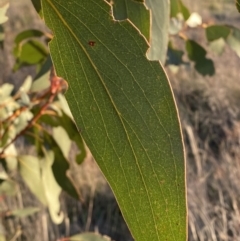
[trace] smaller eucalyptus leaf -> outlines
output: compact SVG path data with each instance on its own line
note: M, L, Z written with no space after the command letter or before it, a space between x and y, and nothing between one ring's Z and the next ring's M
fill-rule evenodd
M63 152L57 143L54 139L49 133L45 132L44 131L44 135L45 143L46 141L50 147L51 145L51 149L54 153L54 161L52 166L52 170L54 174L55 178L57 182L61 187L61 188L74 198L79 199L80 195L77 189L74 184L74 181L68 175L68 171L70 167L68 160L63 153Z
M6 145L9 139L8 131L7 127L8 129L7 124L9 123L4 123L0 124L0 149ZM0 115L1 117L1 112Z
M225 40L222 38L218 38L220 39L217 39L213 41L210 42L209 47L215 54L220 55L223 53L225 45L226 45Z
M39 30L33 29L28 29L30 30L21 31L16 37L14 41L16 48L20 48L19 47L22 43L24 41L30 38L37 37L42 37L44 34L45 33Z
M238 28L232 27L231 30L231 35L230 33L226 40L227 44L232 48L232 51L233 49L240 58L240 30Z
M13 69L14 69L14 71L18 70L20 67L30 65L34 65L38 64L43 63L46 58L48 55L48 51L44 45L40 42L35 40L30 40L20 45L22 46L14 50L14 54L16 58L16 62Z
M47 206L48 202L46 197L45 190L44 186L42 182L41 172L40 159L36 157L28 155L21 155L23 156L18 156L19 163L20 173L23 179L29 188L32 193L39 199L41 203Z
M41 4L41 0L31 0L33 5L35 9L39 15L41 18L42 16L42 11Z
M17 183L16 183L12 180L8 178L9 179L1 179L0 182L0 196L2 195L11 196L15 196L17 194L18 188Z
M49 71L40 76L39 78L34 81L31 87L31 92L39 92L46 89L50 87L50 69Z
M231 31L231 28L229 26L221 25L210 25L212 26L208 26L205 30L206 34L206 36L209 42L222 38L223 39L228 39L226 38L230 35Z
M183 27L183 21L175 17L174 17L170 19L169 26L169 34L174 35L178 34L181 30Z
M185 20L187 20L189 18L190 14L190 12L187 7L183 4L181 0L170 0L170 5L171 9L170 14L171 17L175 17L178 15L176 14L182 13L182 16L183 14Z
M14 85L8 83L4 83L4 84L0 86L0 101L2 102L5 98L10 96L14 88Z
M11 216L13 216L17 217L22 218L35 214L35 213L40 211L40 208L36 207L30 207L26 208L13 210L10 212Z
M192 40L187 40L186 43L186 48L189 59L193 61L195 63L195 67L196 71L203 75L203 76L208 75L212 76L215 72L215 68L212 60L207 58L206 57L207 52L206 51L203 47L196 42Z
M236 2L236 6L238 11L240 12L240 0L235 0Z
M0 171L0 182L5 181L7 178L8 180L8 174L4 171Z
M7 21L8 20L8 16L7 18L6 14L9 7L9 0L1 0L0 5L0 24L1 24Z
M62 151L62 154L63 152L65 158L68 159L69 152L71 147L71 141L66 131L63 127L59 126L60 127L54 127L53 130L53 137L56 142Z
M31 113L29 110L25 110L27 111L22 112L18 118L17 117L17 122L15 122L15 126L17 134L21 132L29 123L29 122L33 117L32 111Z
M27 77L24 81L19 90L21 92L28 93L31 88L32 84L33 80L32 82L32 77L31 76L27 76Z
M42 64L41 68L37 74L34 78L34 81L38 80L40 78L47 73L49 73L50 76L51 69L53 65L52 62L50 54L49 54L46 59L46 61ZM49 81L50 83L50 77L48 77Z
M52 170L52 166L54 162L54 152L43 149L44 155L44 157L41 162L42 176L42 181L44 188L47 201L47 205L49 210L52 221L56 224L60 224L63 220L64 216L62 212L60 210L60 204L59 197L61 192L61 188L56 181Z
M23 92L22 92L20 96L20 100L18 102L23 106L30 106L31 105L31 101L27 93Z
M2 25L0 23L0 48L3 49L5 36L4 29Z
M16 170L18 162L17 159L17 150L14 143L13 143L7 147L4 151L5 160L7 167L7 169L11 171Z
M58 99L60 103L61 109L63 110L66 115L68 115L73 121L73 117L71 111L64 95L60 93L58 95Z
M69 241L111 241L111 238L106 236L103 236L99 234L93 233L81 233L83 234L78 234L73 236L69 238Z

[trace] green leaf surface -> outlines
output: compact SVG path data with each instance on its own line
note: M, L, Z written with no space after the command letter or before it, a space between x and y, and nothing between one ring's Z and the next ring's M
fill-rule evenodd
M232 51L233 49L240 58L240 30L238 28L232 27L231 28L231 33L226 40L227 44L232 48Z
M182 140L176 108L169 82L159 62L155 61L150 61L145 57L148 46L146 40L129 21L114 21L111 16L111 6L104 0L76 0L72 1L58 0L42 0L44 19L54 34L54 38L50 44L51 55L58 75L67 80L69 84L69 89L66 96L72 113L84 139L112 188L115 194L123 214L136 241L186 240L186 213L184 156Z
M61 188L74 198L79 199L80 195L77 189L74 185L74 183L68 175L67 171L69 170L69 163L67 158L64 154L64 150L65 152L67 150L63 148L61 149L62 142L59 147L59 145L49 133L45 132L44 135L44 139L47 140L47 145L49 145L54 153L54 161L52 165L52 170L55 178L57 182ZM55 135L55 139L57 137L56 133Z
M240 12L240 0L236 0L236 6L238 11Z
M177 17L178 14L181 13L186 21L190 16L190 13L186 6L183 4L181 0L170 0L170 7L171 5L170 12L170 16L173 17Z
M48 55L45 62L43 64L41 68L37 74L34 79L35 79L35 81L39 79L43 76L47 74L47 72L49 76L48 79L49 85L50 83L50 71L52 67L52 61L50 55Z
M84 160L86 156L86 152L85 147L83 141L75 124L71 118L64 112L63 112L61 116L56 116L52 117L47 115L43 115L39 120L39 122L47 124L53 126L51 127L56 127L61 126L65 129L68 134L69 138L76 143L77 147L78 147L80 152L76 157L76 162L79 164L81 164Z
M212 25L210 26L209 26L205 29L207 38L209 42L216 40L220 38L226 39L229 35L231 33L231 29L227 26L223 25Z
M112 240L108 237L103 236L99 234L91 233L83 233L81 234L75 235L69 238L68 240L71 241L110 241Z
M0 48L3 49L5 36L4 29L2 25L0 23Z
M45 90L50 87L50 69L48 72L44 73L38 78L34 81L31 87L31 92L39 92Z
M26 30L19 33L16 37L14 41L14 42L17 48L20 44L25 40L29 38L41 37L45 35L45 33L39 30L33 29L28 29L30 30Z
M8 170L12 171L16 169L17 167L17 151L16 147L14 143L11 144L4 150L5 160L7 167Z
M38 13L40 16L41 18L42 16L42 11L41 4L41 0L31 0L32 3L35 9Z
M53 222L57 224L61 223L63 219L63 215L60 211L60 206L59 197L61 190L60 186L57 183L55 179L53 174L52 167L54 160L54 154L52 151L48 151L44 150L44 158L40 159L36 157L28 155L23 155L18 157L19 161L20 169L20 173L23 179L31 191L42 203L44 205L48 207L51 217Z
M56 142L62 151L63 155L64 155L65 159L68 159L70 149L71 145L71 141L67 133L63 127L59 126L54 128L53 129L53 137Z
M55 179L52 168L54 161L54 153L51 149L50 151L44 150L44 158L43 158L41 163L42 179L43 186L45 191L45 195L47 200L47 204L50 214L52 220L55 224L59 224L63 221L64 215L60 210L60 202L59 198L61 191L61 189Z
M148 11L142 3L142 1L124 0L113 0L113 15L116 20L124 20L129 19L139 30L143 34L150 44L150 48L147 55L150 60L159 60L164 64L166 55L168 42L168 30L170 6L168 1L148 0L145 1L146 6L151 11ZM151 16L151 21L149 20Z
M193 61L195 64L195 68L199 73L203 75L203 76L208 75L212 76L215 72L215 70L214 65L212 60L207 58L206 57L207 52L206 51L203 47L196 42L192 40L187 40L186 43L186 48L189 59Z
M14 196L16 195L18 190L17 183L16 183L12 180L8 178L4 178L3 180L1 176L0 178L0 196L4 195L9 196Z
M24 155L18 157L20 169L20 173L23 179L31 191L41 202L43 204L47 207L47 199L46 199L44 187L42 182L40 161L37 157Z
M150 44L150 48L147 54L147 57L151 60L160 60L160 61L163 65L165 62L167 52L168 42L168 32L169 24L170 6L169 1L149 0L145 0L146 5L150 9L151 13L151 29Z
M149 27L150 23L150 14L147 10L143 3L134 1L132 0L113 0L112 5L113 3L113 15L116 20L125 20L128 18L139 30L146 38L148 41L150 36L150 31Z
M30 40L18 46L14 49L14 55L16 58L16 62L13 69L14 69L14 71L18 70L21 67L25 65L31 65L40 64L45 61L48 55L48 52L46 48L43 44L38 41L34 40Z
M215 54L220 55L223 53L225 45L226 45L224 39L222 38L220 38L216 40L210 42L209 46L212 52L213 51Z

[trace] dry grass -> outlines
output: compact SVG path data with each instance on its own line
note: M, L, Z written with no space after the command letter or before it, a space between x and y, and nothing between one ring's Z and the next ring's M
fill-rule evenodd
M220 240L236 241L240 239L240 190L239 186L240 174L240 111L239 107L240 95L240 83L239 72L240 60L228 47L221 58L211 55L216 65L216 75L211 78L202 78L191 68L182 67L177 75L169 73L178 104L183 128L187 157L188 206L189 210L189 241ZM131 236L124 222L113 195L104 178L93 160L89 158L87 162L78 167L73 164L71 172L83 194L85 202L81 203L71 199L65 195L61 196L62 207L66 216L63 224L59 226L52 225L47 212L43 207L41 212L28 219L4 220L3 222L9 239L17 233L19 226L22 230L22 234L15 240L35 240L52 241L64 236L88 230L95 230L108 235L117 241L132 241ZM200 12L204 16L205 20L231 23L237 25L239 17L231 1L215 0L210 3L206 1L193 1L185 0L186 4L191 3L192 10ZM13 15L18 17L15 23L11 23L7 26L8 32L8 43L5 54L7 57L12 46L13 36L16 30L33 26L42 28L39 21L28 23L29 19L23 17L22 11L27 11L24 4L19 4L17 10L21 9L21 15L17 14L15 9L11 10ZM12 208L39 204L22 183L18 197L1 202L1 208ZM29 70L23 70L21 75L12 75L6 66L7 71L0 76L5 80L21 79ZM201 44L208 46L201 32L199 36L194 31L191 36L201 40ZM9 56L7 66L12 66L12 60Z

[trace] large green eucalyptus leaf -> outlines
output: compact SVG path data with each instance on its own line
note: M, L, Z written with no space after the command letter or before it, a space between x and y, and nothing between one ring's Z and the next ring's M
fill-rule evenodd
M169 1L149 0L144 0L147 7L151 12L151 16L149 11L147 11L142 2L144 1L122 0L113 0L113 14L115 19L120 20L124 20L129 19L140 31L146 38L150 44L150 48L147 55L150 60L159 60L164 64L166 56L168 43L168 27L170 11L170 6ZM150 22L150 17L152 18ZM151 27L150 26L151 21Z
M148 46L146 40L134 26L128 21L113 21L111 14L111 7L105 0L42 0L43 15L46 22L53 32L54 38L50 44L51 55L58 75L67 80L69 84L69 89L66 95L71 111L86 143L90 149L102 171L112 187L125 219L136 241L186 240L186 213L184 156L182 140L177 112L171 89L167 77L158 61L150 61L145 57Z
M126 20L127 18L131 20L131 21L140 31L146 38L148 40L149 40L150 34L150 27L149 29L150 21L150 14L147 10L143 3L134 1L132 0L114 0L113 2L112 0L113 8L113 14L115 19L118 20Z

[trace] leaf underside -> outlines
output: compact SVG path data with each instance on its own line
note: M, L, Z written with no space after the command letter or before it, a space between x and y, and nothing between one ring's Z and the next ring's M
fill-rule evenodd
M50 50L57 73L68 81L69 87L66 97L81 134L111 186L127 223L136 241L186 240L186 214L184 157L182 140L176 108L168 80L160 64L156 61L150 62L146 57L148 45L145 39L130 21L114 21L111 15L111 7L106 1L100 0L42 0L43 13L46 24L53 30L54 38L50 44Z

